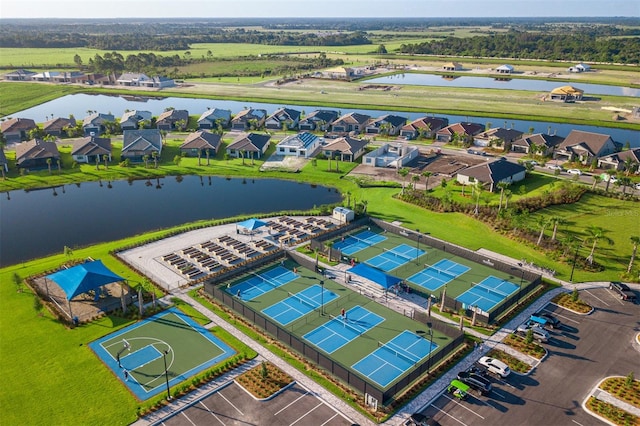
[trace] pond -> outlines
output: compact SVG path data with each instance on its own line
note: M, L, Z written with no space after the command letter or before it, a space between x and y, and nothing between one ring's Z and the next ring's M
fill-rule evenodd
M118 118L127 110L139 110L150 111L154 116L158 116L167 108L186 109L192 115L198 116L209 108L220 108L230 110L235 114L247 107L266 109L270 113L283 106L305 111L307 113L323 107L304 105L245 102L209 99L179 98L174 97L160 98L145 98L125 96L117 96L77 94L67 95L11 115L13 117L30 118L38 122L45 122L50 115L66 117L72 115L78 119L84 118L89 110L115 114ZM506 120L499 118L438 114L436 116L448 118L450 123L466 121L477 122L483 124L490 123L494 126L514 128L527 133L531 127L536 132L554 133L565 138L573 129L610 135L614 140L623 144L628 141L632 147L640 146L640 139L637 131L624 129L526 120ZM431 115L426 107L424 112L416 113L411 113L388 110L338 109L339 108L324 107L340 111L344 113L354 111L375 117L386 114L394 114L406 117L410 120L426 115Z
M640 97L640 89L626 87L586 83L578 81L556 81L502 77L452 76L453 77L439 75L415 73L403 73L366 80L366 83L383 84L414 85L495 89L505 89L547 92L564 85L571 85L584 91L585 96L598 95L608 95Z
M341 201L341 196L336 189L304 183L274 179L253 179L187 176L146 180L89 182L28 191L13 191L0 194L0 227L2 234L0 241L0 267L56 253L63 253L64 246L77 247L115 240L157 229L165 228L197 220L218 219L240 215L249 215L290 210L304 210Z

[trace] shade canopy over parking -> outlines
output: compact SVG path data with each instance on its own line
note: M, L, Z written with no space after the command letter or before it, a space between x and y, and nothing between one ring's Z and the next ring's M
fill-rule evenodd
M46 278L54 282L60 286L65 293L66 297L69 301L78 295L89 291L98 289L103 286L108 284L126 280L111 271L99 260L95 260L78 265L71 268L62 270L46 276Z

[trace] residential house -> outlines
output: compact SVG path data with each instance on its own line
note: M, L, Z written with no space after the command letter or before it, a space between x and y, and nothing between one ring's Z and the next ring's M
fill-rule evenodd
M464 185L472 185L479 182L492 192L497 189L497 184L501 182L512 184L524 180L526 173L526 168L522 165L511 162L504 159L500 159L492 162L484 163L472 166L458 172L456 178L458 182Z
M3 172L3 174L9 171L8 165L8 161L5 154L4 150L1 146L0 148L0 168Z
M331 131L335 133L342 134L352 132L359 132L364 129L367 123L371 118L369 115L362 114L354 112L350 112L338 118L332 123L331 127Z
M232 130L239 130L244 131L252 129L256 130L261 128L264 126L267 115L266 110L262 109L254 109L250 108L242 111L237 114L231 121L231 126Z
M387 114L377 118L369 120L365 127L365 133L370 134L381 134L385 133L390 136L396 136L400 133L400 129L406 124L408 118L400 116Z
M553 152L559 144L563 142L565 138L555 135L550 135L541 133L537 133L521 137L511 143L511 152L530 154L535 152L536 153L543 156L551 156Z
M295 135L287 136L276 145L276 153L280 155L287 155L307 158L313 156L324 140L309 132L302 132Z
M310 131L317 131L315 130L325 131L329 129L331 125L339 116L338 112L330 110L316 110L305 116L300 122L298 127L302 132L303 130Z
M197 122L199 130L210 129L218 129L218 125L222 128L226 128L229 126L231 119L231 111L223 109L215 108L211 109L209 108L201 115Z
M173 131L173 130L184 131L188 125L189 119L189 114L187 110L182 110L170 109L165 111L159 115L156 121L156 126L158 130Z
M55 142L46 142L40 139L33 139L26 142L20 143L16 145L16 163L17 167L27 169L37 169L49 167L49 161L54 166L61 157Z
M54 78L55 78L62 73L55 71L42 71L44 72L37 73L31 76L31 81L44 82L52 82Z
M150 160L155 155L160 158L162 150L162 137L159 129L143 129L139 130L127 130L123 132L123 145L121 155L122 159L128 159L133 162L143 162L146 155Z
M339 157L340 161L353 162L365 154L365 148L369 143L369 141L365 139L357 139L346 136L328 141L322 148L323 154L328 158L334 158Z
M444 72L445 71L458 71L462 70L462 66L460 63L454 62L447 62L449 63L445 63L442 68Z
M549 99L553 101L572 102L578 101L582 99L584 91L569 85L565 85L552 90L549 95Z
M388 144L388 143L381 146L373 151L366 154L363 158L363 164L374 167L387 167L399 169L419 156L419 149L415 146L411 146L404 144Z
M5 139L6 143L15 143L29 138L29 132L38 128L34 120L25 118L13 118L0 122L0 128Z
M115 117L111 114L106 114L95 112L84 118L83 123L83 131L86 136L98 136L102 134L107 130L106 123L111 123L115 122Z
M496 68L495 71L499 74L512 74L514 71L514 67L510 65L506 64L505 64Z
M138 87L143 86L144 83L149 81L152 79L146 75L142 73L123 73L116 81L116 85L132 87Z
M585 165L590 165L594 159L612 154L619 150L618 146L609 135L582 131L578 130L572 130L562 143L560 143L554 153L554 159L573 161L578 161Z
M97 162L103 162L106 155L110 162L112 158L112 147L110 138L102 138L94 136L90 136L74 141L71 153L73 160L79 163L86 163L93 164Z
M296 129L298 126L301 114L301 112L297 110L283 107L284 108L280 108L267 118L265 122L265 128L270 129L278 130L282 130L283 126L283 123L286 123L287 129Z
M494 145L500 147L507 146L523 135L523 132L513 129L507 129L498 127L490 129L475 135L473 141L474 145L485 147Z
M180 151L189 157L201 157L208 158L215 157L221 144L221 135L208 132L208 131L201 130L189 134L180 147Z
M139 86L142 87L161 89L169 87L174 87L176 84L174 80L170 78L162 76L155 76L147 80L139 81Z
M72 71L70 72L61 72L56 74L51 77L51 81L55 83L82 83L88 80L88 76L84 73L80 71Z
M236 138L226 149L227 154L232 157L241 158L239 157L258 159L266 152L269 146L270 135L266 134L248 133L243 133Z
M591 71L591 69L590 65L582 63L581 63L574 66L569 67L568 70L570 72L578 73Z
M53 118L43 124L43 132L48 135L59 137L68 136L67 129L75 127L76 123L75 118L71 117L71 118L56 117L58 118Z
M149 111L145 111L133 110L131 111L126 111L122 116L120 120L120 126L122 130L136 130L141 127L150 127L152 120L152 113Z
M475 135L482 132L485 128L482 124L467 122L456 123L443 128L436 132L436 141L448 143L452 141L457 137L461 142L467 143L471 143Z
M421 136L428 138L432 138L435 136L436 132L449 125L449 122L447 118L430 117L421 117L401 127L400 136L410 140L416 139Z
M37 74L36 72L28 70L23 69L19 69L4 75L4 79L10 81L31 81L33 76Z
M598 163L598 168L619 171L626 171L627 167L629 167L631 172L638 172L640 164L640 148L633 148L628 150L615 153L599 158Z

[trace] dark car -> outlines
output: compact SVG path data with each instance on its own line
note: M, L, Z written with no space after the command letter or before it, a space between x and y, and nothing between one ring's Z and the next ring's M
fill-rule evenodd
M562 325L560 320L556 317L549 313L545 312L538 312L533 315L538 317L543 318L547 321L546 326L551 328L553 329L557 329L561 328Z
M490 393L492 388L491 381L482 375L473 372L467 371L460 371L457 376L458 380L466 384L473 389L480 395L486 395Z
M407 426L441 426L439 422L438 422L432 418L420 413L413 413L410 418L405 424Z
M623 300L636 301L636 295L626 284L619 282L610 282L609 288L618 294L621 299Z

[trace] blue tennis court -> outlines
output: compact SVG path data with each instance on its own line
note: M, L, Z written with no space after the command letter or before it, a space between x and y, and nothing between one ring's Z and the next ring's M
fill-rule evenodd
M290 293L289 297L261 311L281 324L286 325L314 310L322 305L322 303L326 304L339 297L337 294L323 288L319 285L313 285L300 292L293 294Z
M475 284L468 290L455 299L463 303L463 307L467 308L475 306L486 312L488 312L519 289L518 285L501 279L494 276L490 276L479 283Z
M423 360L433 351L437 349L438 345L434 344L428 340L412 332L406 330L387 343L379 343L379 348L356 363L351 367L384 388L402 375L408 370Z
M422 270L408 278L407 280L431 291L434 291L468 271L470 268L448 259L442 259L437 263Z
M277 267L259 274L255 274L249 279L227 288L227 292L237 296L244 301L249 301L285 284L298 278L300 276L282 266Z
M384 236L368 230L352 236L347 236L341 241L334 243L333 248L339 250L344 254L349 256L357 252L386 240Z
M425 254L425 251L405 244L402 244L390 250L386 250L382 253L364 262L369 265L384 271L390 271L409 262L417 260L421 255Z
M384 318L360 306L355 306L347 311L345 317L332 317L331 320L303 336L307 340L328 353L332 353L385 320Z

